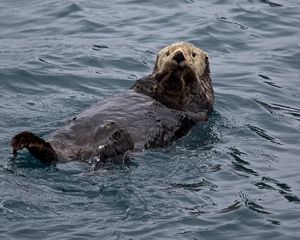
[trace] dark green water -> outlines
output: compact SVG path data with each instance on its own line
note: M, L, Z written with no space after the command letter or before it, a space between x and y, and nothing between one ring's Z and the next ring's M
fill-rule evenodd
M0 239L184 239L198 240L203 239L300 239L300 70L300 6L298 1L268 0L196 1L190 0L164 1L118 0L112 1L0 0L0 221ZM196 126L189 135L165 149L146 152L137 157L133 166L127 167L118 166L92 173L87 165L74 162L51 167L43 166L26 152L22 152L15 164L11 162L10 138L19 131L30 130L41 136L47 136L75 115L94 103L130 87L135 80L151 72L158 49L176 41L189 41L202 48L210 54L212 76L216 97L215 110L209 123Z

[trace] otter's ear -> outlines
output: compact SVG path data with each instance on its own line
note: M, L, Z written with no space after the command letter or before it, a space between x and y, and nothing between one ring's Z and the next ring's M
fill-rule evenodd
M209 77L210 73L210 68L209 59L207 54L206 52L204 57L205 59L205 66L204 75Z
M157 54L155 63L153 71L153 73L158 71L158 64L159 54Z

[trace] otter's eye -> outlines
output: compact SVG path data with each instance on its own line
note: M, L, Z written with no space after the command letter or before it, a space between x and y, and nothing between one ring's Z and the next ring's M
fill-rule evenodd
M166 56L169 56L170 53L168 52L170 51L166 52Z
M194 51L192 54L193 59L195 56L196 58L196 53Z

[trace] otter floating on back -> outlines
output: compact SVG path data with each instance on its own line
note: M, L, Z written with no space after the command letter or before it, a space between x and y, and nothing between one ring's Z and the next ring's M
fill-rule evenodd
M147 149L163 147L188 133L191 128L198 122L206 122L213 109L214 95L210 77L209 62L207 53L189 43L182 42L170 45L162 49L158 54L154 69L152 74L136 81L131 89L110 98L89 108L77 116L66 126L54 132L50 138L46 141L28 131L22 132L14 136L11 141L14 158L20 149L27 148L33 156L45 163L72 161L76 160L89 162L94 169L108 162L122 163L128 161L130 152L137 152Z

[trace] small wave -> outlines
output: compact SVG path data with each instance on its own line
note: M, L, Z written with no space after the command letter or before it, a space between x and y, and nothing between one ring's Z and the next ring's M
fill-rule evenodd
M255 99L256 100L253 100L262 106L269 112L272 114L279 114L284 116L288 116L296 120L300 121L300 109L295 107L287 106L282 104L274 103L267 103L263 101Z
M212 191L215 191L217 187L218 186L214 184L205 179L201 180L203 181L192 183L180 183L170 184L174 187L178 188L182 188L193 191L200 191L207 188Z
M276 138L268 134L267 131L256 126L254 126L250 124L248 124L248 128L252 131L254 132L259 136L273 143L280 145L282 145Z
M272 213L266 210L263 206L259 205L256 201L250 198L250 196L243 191L241 191L240 190L239 195L243 202L245 206L254 211L262 214L271 215Z
M76 13L83 11L82 7L78 4L74 3L67 5L60 5L61 9L54 9L56 10L52 12L53 16L55 16L57 18L65 18L70 16ZM53 9L53 6L52 7Z

